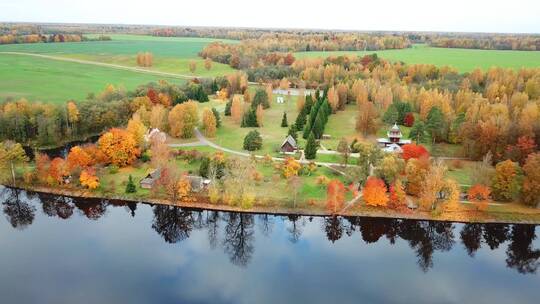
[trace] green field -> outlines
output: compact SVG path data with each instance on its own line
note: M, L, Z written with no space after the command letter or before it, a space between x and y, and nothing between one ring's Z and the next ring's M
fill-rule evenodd
M20 55L1 54L1 52L17 52L39 54L58 57L78 59L118 65L129 67L136 67L136 53L149 50L154 56L154 66L146 69L153 71L165 72L191 76L212 76L223 75L233 71L228 65L214 63L209 71L203 68L203 60L196 55L206 45L216 39L196 38L185 38L140 36L134 35L111 35L113 40L109 41L97 41L74 43L44 43L4 45L0 46L0 100L9 97L24 97L31 100L38 100L50 102L63 102L69 99L80 99L85 97L88 93L101 91L108 83L131 89L138 85L163 79L176 83L183 82L177 78L170 78L133 71L125 71L112 68ZM197 70L192 75L188 68L188 63L194 59L197 63ZM226 41L231 44L236 41Z
M128 89L132 89L141 84L164 79L172 83L182 83L184 80L156 76L147 74L82 64L18 55L0 55L0 101L8 97L19 98L23 97L33 101L56 102L64 102L71 99L79 100L83 99L91 92L97 93L103 90L108 83Z
M394 61L402 61L409 64L425 63L426 64L433 64L437 66L443 66L448 65L456 68L461 72L468 72L476 68L480 68L486 70L494 66L518 69L524 67L529 68L536 67L540 67L540 51L510 51L488 50L459 49L441 48L434 48L424 45L415 45L411 48L400 50L368 51L367 52L359 51L305 52L294 53L297 58L310 57L320 57L337 56L347 54L353 54L360 56L376 53L383 58Z

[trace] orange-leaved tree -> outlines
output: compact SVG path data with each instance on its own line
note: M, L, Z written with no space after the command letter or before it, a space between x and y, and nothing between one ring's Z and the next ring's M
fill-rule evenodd
M289 178L293 176L297 176L300 169L301 169L301 165L298 161L291 157L287 157L283 165L283 176L288 179Z
M471 187L468 192L468 197L470 201L474 202L477 206L478 210L486 210L487 208L491 191L489 187L481 184L476 184Z
M327 183L327 201L326 199L327 208L330 212L334 214L340 211L343 207L345 199L345 195L346 189L342 182L336 179L334 179Z
M372 176L367 179L367 180L365 185L363 189L363 198L366 204L370 206L387 206L389 199L387 192L387 188L383 180Z
M140 154L140 151L137 147L137 143L131 134L123 129L113 128L101 136L98 141L99 150L105 155L110 163L122 167L128 166L134 162Z
M71 171L77 168L79 168L83 169L93 165L95 161L85 150L79 146L75 146L71 148L69 153L67 157L67 162L69 170Z
M83 170L80 175L79 182L80 180L81 185L93 190L94 189L96 189L99 185L99 178L95 175L95 171L92 167L87 169Z

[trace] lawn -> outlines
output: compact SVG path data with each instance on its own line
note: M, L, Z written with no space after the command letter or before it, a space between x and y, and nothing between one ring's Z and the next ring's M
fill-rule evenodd
M134 72L69 62L57 61L27 56L0 54L0 100L10 97L18 98L22 97L32 100L61 103L71 99L80 100L85 98L88 93L97 93L101 91L109 84L125 87L127 89L132 89L141 84L164 79L172 83L180 84L184 80Z
M425 63L426 64L433 64L437 66L452 66L456 68L461 72L469 72L476 68L480 68L486 70L494 66L518 69L524 67L530 68L535 67L540 67L540 52L536 51L510 51L488 50L459 49L445 48L433 48L426 45L418 44L411 48L399 50L367 51L343 51L321 52L301 52L295 53L295 57L299 58L308 57L320 57L337 56L347 54L353 54L360 56L376 53L381 57L394 61L402 61L409 64Z

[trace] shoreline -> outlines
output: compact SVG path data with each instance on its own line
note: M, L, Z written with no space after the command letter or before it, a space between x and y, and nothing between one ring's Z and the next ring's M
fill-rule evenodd
M513 224L540 224L540 211L529 213L504 212L477 213L469 211L445 211L439 215L435 216L430 212L415 210L410 210L410 212L404 212L391 209L380 209L372 207L362 208L348 208L347 210L332 214L322 209L277 207L269 206L254 206L249 209L221 204L214 204L207 202L208 197L195 195L191 197L196 199L192 202L179 201L174 203L167 199L149 198L137 199L120 196L110 195L100 195L85 190L60 188L58 189L42 186L23 186L15 187L4 185L4 187L51 195L57 195L75 198L122 201L133 203L141 203L179 207L183 208L200 209L227 212L234 212L252 214L267 214L285 216L295 215L300 216L326 217L331 216L354 217L365 217L394 219L432 221L465 223L490 223ZM512 220L507 219L508 216L514 216ZM515 217L523 217L520 219L515 219Z

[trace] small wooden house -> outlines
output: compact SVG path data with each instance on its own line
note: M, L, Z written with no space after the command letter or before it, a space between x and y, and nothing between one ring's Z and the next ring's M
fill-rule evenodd
M290 135L288 135L282 144L280 148L281 152L284 153L291 153L295 152L298 148L296 140Z
M140 187L144 189L151 189L155 182L159 179L161 175L161 171L157 169L154 169L154 170L147 174L145 178L143 178L140 182Z

